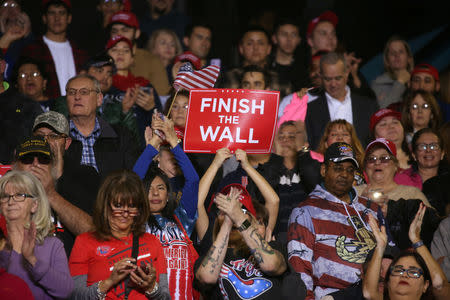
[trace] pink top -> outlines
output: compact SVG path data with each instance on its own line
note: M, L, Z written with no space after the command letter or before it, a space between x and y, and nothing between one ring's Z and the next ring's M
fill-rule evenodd
M298 93L294 93L293 96L291 103L285 107L283 114L279 120L278 121L277 126L277 130L283 122L292 120L295 121L300 120L304 121L306 116L307 107L308 99L308 94L306 94L300 99L297 94Z
M398 184L404 185L413 186L421 190L422 190L422 184L423 184L421 176L410 167L410 168L406 169L402 169L399 171L397 173L394 177L394 181Z

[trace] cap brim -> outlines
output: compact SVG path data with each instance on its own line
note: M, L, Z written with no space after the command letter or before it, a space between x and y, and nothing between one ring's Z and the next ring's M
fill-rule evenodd
M353 162L356 167L359 168L359 165L356 159L351 157L342 157L338 158L333 158L329 160L335 163L343 162L345 161L349 161Z
M21 152L18 154L18 157L21 157L28 154L33 153L41 153L47 155L48 157L52 156L50 154L50 152L42 150L31 150L27 151Z

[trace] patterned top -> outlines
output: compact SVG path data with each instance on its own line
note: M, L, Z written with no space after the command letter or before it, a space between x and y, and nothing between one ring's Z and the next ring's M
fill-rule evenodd
M89 136L85 137L78 129L72 120L70 120L70 131L71 137L81 142L83 147L81 159L81 165L86 165L94 167L98 173L98 168L96 162L94 150L94 145L101 133L101 131L98 119L96 117L95 121L95 125L93 130Z
M373 203L368 203L363 199L356 196L356 192L352 190L351 204L347 204L325 190L321 185L317 185L315 189L304 202L292 211L289 221L288 236L288 252L289 262L295 271L299 273L307 288L307 299L318 299L327 294L347 287L359 280L362 264L365 260L368 253L376 246L376 242L368 224L368 213L376 217L377 206Z

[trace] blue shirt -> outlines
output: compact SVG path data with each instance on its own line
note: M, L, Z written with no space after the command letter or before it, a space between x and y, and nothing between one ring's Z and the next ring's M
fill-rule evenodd
M97 117L95 120L95 125L93 130L89 136L85 137L78 129L71 119L69 123L71 137L81 142L83 147L82 152L81 160L80 165L86 165L94 167L98 173L98 168L96 162L94 150L94 145L96 141L100 135L101 131L99 123Z

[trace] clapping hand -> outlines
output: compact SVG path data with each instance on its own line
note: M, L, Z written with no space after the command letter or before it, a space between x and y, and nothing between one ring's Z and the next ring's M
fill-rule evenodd
M37 259L34 253L35 246L36 240L36 227L35 223L31 220L29 228L24 227L24 233L21 252L26 261L27 261L33 266L34 266L37 260Z
M154 108L155 104L155 100L153 92L153 88L150 88L148 93L143 90L140 87L137 94L136 103L136 104L142 108L147 111L149 111Z
M387 245L387 237L386 230L385 226L381 226L381 230L378 226L378 223L373 215L369 214L368 216L369 220L369 224L375 237L377 244L376 248L377 247L380 251L380 253L384 253L384 251Z
M423 220L426 210L426 206L422 203L421 202L418 210L412 222L411 222L408 234L410 240L413 244L418 242L421 240L420 236L421 228Z
M214 201L216 204L218 209L222 212L226 214L235 224L240 221L244 213L241 208L241 204L239 200L242 190L236 189L238 188L231 187L230 192L226 195L220 193L216 195Z

